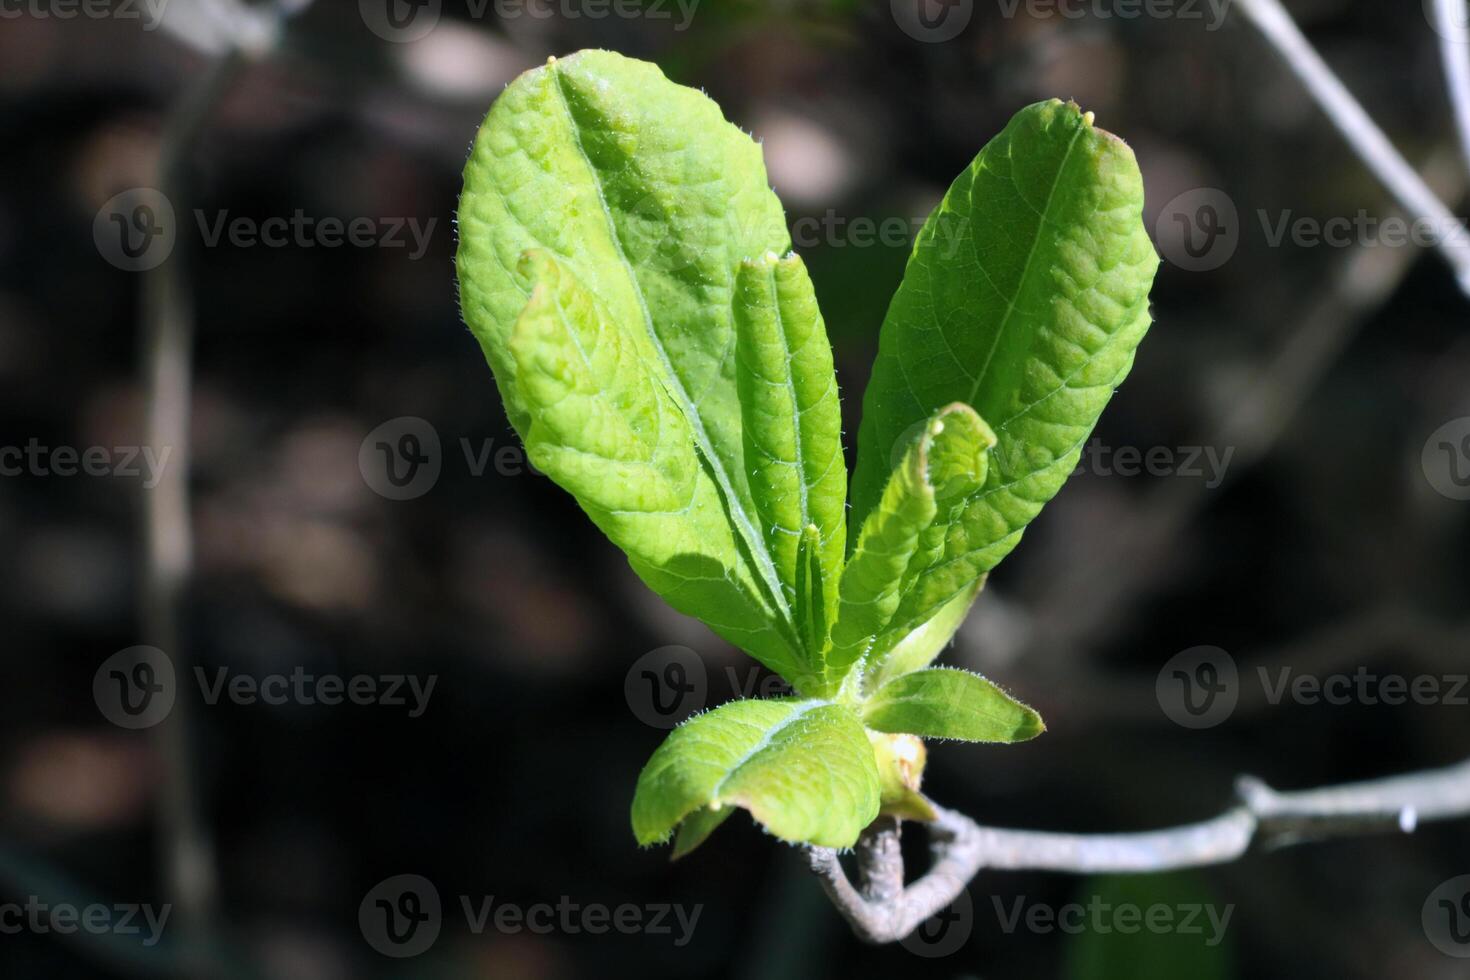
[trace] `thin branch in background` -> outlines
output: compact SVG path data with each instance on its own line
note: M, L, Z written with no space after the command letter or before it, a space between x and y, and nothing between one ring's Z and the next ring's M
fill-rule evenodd
M181 609L192 567L193 549L188 480L194 308L188 285L186 236L178 236L174 250L166 261L145 275L141 301L147 405L147 444L171 455L155 487L144 494L145 568L141 601L141 625L145 641L170 655L179 676L187 676L192 664L182 631ZM176 906L177 931L205 945L208 941L216 890L212 844L202 822L190 745L191 715L189 699L179 698L167 718L152 730L164 768L160 828L166 890ZM186 175L188 156L216 104L244 60L238 49L231 49L212 60L202 81L185 96L166 123L159 163L158 189L179 214L186 214L190 188Z
M1466 164L1470 167L1470 3L1465 0L1435 0L1433 8L1436 32L1439 36L1441 52L1444 63L1448 90L1453 107Z
M146 443L171 461L144 497L144 567L140 600L140 624L145 642L168 653L178 676L189 676L193 658L182 627L182 610L194 559L189 488L194 308L189 283L188 236L177 234L174 249L165 262L145 274L140 303L143 372L146 395ZM162 799L159 816L164 878L182 945L203 957L213 944L212 921L217 889L213 844L203 821L190 737L192 723L189 699L178 698L168 718L151 730L163 764ZM187 10L223 31L219 45L198 47L212 55L204 75L182 98L165 122L157 173L157 189L180 216L188 213L193 191L188 176L190 154L226 91L247 61L264 55L278 41L281 21L305 8L302 2L282 2L268 8L252 8L221 0L201 5L170 5L169 10ZM196 978L206 973L202 961L189 970ZM169 30L187 41L188 34Z
M904 880L897 825L882 819L867 829L856 847L859 886L852 886L835 850L808 847L808 862L834 905L864 942L883 943L901 940L954 901L981 870L1044 870L1079 874L1148 873L1231 863L1255 848L1270 849L1311 841L1386 832L1411 833L1420 823L1470 816L1470 763L1470 759L1449 768L1301 792L1281 793L1248 776L1237 783L1238 803L1219 817L1201 823L1145 833L1081 835L983 827L962 814L935 806L939 819L929 827L933 860L930 870L908 887L895 890L883 883Z
M233 52L240 52L252 57L262 56L275 48L286 18L307 5L299 2L252 5L234 0L196 0L190 3L168 3L161 8L159 25L168 34L184 45L202 54L215 57L226 56Z
M1425 183L1303 35L1279 0L1239 0L1238 4L1310 92L1352 148L1413 219L1428 224L1439 250L1454 270L1462 290L1470 297L1470 244L1463 225Z

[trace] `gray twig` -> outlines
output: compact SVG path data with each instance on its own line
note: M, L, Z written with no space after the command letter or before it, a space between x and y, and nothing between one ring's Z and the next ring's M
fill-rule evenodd
M185 236L181 235L168 259L145 275L140 298L143 374L147 399L146 444L171 455L156 485L144 493L144 571L140 597L140 626L146 642L167 652L182 675L187 675L191 661L182 626L182 609L194 558L188 480L194 315ZM191 750L191 721L187 699L179 699L167 719L152 730L164 768L160 826L168 894L178 909L176 920L194 948L207 948L216 890L213 847L202 819ZM180 215L186 214L192 196L189 175L190 155L218 105L246 61L264 55L277 40L281 21L304 8L302 3L279 2L267 9L216 0L195 12L219 25L234 24L236 29L223 31L218 45L201 47L212 54L203 78L185 94L166 120L157 170L157 189ZM243 29L244 20L273 26L268 36ZM203 963L192 972L201 976Z
M1465 242L1464 227L1400 153L1301 32L1279 0L1240 0L1239 7L1272 45L1311 94L1354 151L1413 218L1428 223L1439 250L1455 272L1462 290L1470 296L1470 243Z
M193 306L186 273L187 256L182 236L173 253L144 279L140 311L144 332L143 355L147 397L147 444L170 453L170 465L164 469L157 484L144 494L145 571L141 598L141 629L146 642L167 652L177 668L188 672L188 650L182 636L181 608L191 570L193 550L188 483L189 411L192 387ZM190 757L190 720L187 699L180 699L166 720L152 730L164 766L163 801L160 812L167 890L178 906L181 929L206 936L215 894L212 847L200 818L195 774ZM182 214L190 198L186 169L188 154L244 57L234 50L213 59L202 82L188 93L166 123L159 165L158 191Z
M933 862L929 870L911 885L894 890L892 882L902 882L904 872L897 827L885 817L868 829L856 844L858 887L850 882L834 849L808 847L808 861L830 899L860 939L874 944L898 941L954 901L982 869L1053 871L1075 873L1146 873L1230 863L1254 848L1272 849L1308 841L1385 832L1412 832L1420 822L1470 816L1470 762L1446 768L1384 779L1283 794L1248 776L1237 782L1237 804L1217 818L1195 824L1145 833L1082 835L984 827L962 814L936 806L939 819L929 826Z
M1331 276L1303 306L1283 319L1296 327L1270 357L1250 373L1250 379L1220 403L1226 407L1190 440L1192 445L1230 448L1236 454L1217 489L1239 478L1273 451L1297 414L1361 328L1403 282L1417 253L1409 248L1375 248L1359 243L1341 259ZM1077 668L1082 647L1095 647L1123 626L1132 607L1170 565L1163 559L1197 512L1217 498L1198 481L1171 480L1152 487L1141 504L1124 515L1105 546L1081 557L1047 586L1042 611L1034 618L1047 627L1034 641L1034 647L1070 655L1069 671ZM1446 199L1459 199L1466 184L1455 153L1437 151L1424 168L1424 180ZM1047 615L1048 607L1066 614Z
M1465 162L1470 165L1470 4L1465 0L1435 0L1433 14L1445 67L1448 91L1454 110Z

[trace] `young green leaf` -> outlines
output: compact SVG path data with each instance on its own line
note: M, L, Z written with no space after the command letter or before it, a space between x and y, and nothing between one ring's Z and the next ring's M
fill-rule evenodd
M685 418L665 389L649 374L639 352L641 335L617 323L563 263L537 249L522 259L523 274L536 285L507 345L518 379L519 397L531 420L523 433L531 462L572 494L600 529L626 553L635 571L678 610L698 617L780 673L800 673L801 657L771 625L776 614L765 606L722 509L720 491L699 459Z
M929 822L936 820L938 816L932 805L920 791L924 769L927 761L927 751L922 740L916 736L901 733L895 734L869 731L869 739L873 747L880 783L880 813L905 819Z
M758 519L790 605L807 640L810 659L814 664L825 639L824 626L835 610L837 577L845 548L846 470L841 444L841 422L832 352L809 277L799 256L767 254L742 263L737 280L734 308L737 386L742 412L745 458ZM801 542L808 528L816 529L816 542Z
M1128 373L1136 347L1149 326L1148 295L1158 261L1142 222L1143 186L1134 156L1122 141L1100 129L1074 105L1053 100L1024 108L957 179L921 231L882 328L878 358L865 396L852 494L855 525L878 507L890 466L890 453L903 434L942 405L957 401L971 405L994 429L998 441L987 483L958 510L942 556L906 597L900 617L924 622L1001 560L1074 468L1082 446L1114 390Z
M906 674L879 688L864 705L864 724L877 731L979 742L1018 742L1037 737L1045 728L1039 715L980 676L956 669L934 668Z
M923 623L896 617L906 590L914 589L917 576L942 555L948 520L954 508L985 482L987 452L994 443L994 435L972 408L956 404L940 409L914 433L897 468L891 474L880 505L870 512L839 583L839 605L824 668L828 690L838 687L853 665L872 657L865 670L876 667L877 659Z
M678 826L669 860L678 860L687 855L697 848L735 812L733 807L705 807L697 810L682 821Z
M669 393L719 494L745 567L738 576L760 590L766 625L783 633L793 655L801 646L747 478L735 369L733 313L737 277L743 260L773 252L784 256L790 244L781 207L769 187L758 146L700 92L669 82L655 66L606 51L583 51L521 75L499 96L480 130L468 161L458 215L461 238L457 258L463 312L494 370L511 423L525 437L536 410L526 397L509 339L532 285L518 264L523 251L541 247L556 257L602 305L609 320L638 335L638 360L651 380ZM727 624L746 611L731 608L720 619ZM720 574L699 561L691 571Z
M713 811L740 805L777 838L832 847L851 847L864 827L878 815L880 790L873 749L861 723L850 708L824 700L735 701L693 718L673 731L651 758L639 778L632 807L633 830L640 844L647 845L666 840L675 827L692 817L698 821L683 854L712 831Z
M819 664L827 640L830 623L835 613L836 586L829 587L836 577L828 574L823 567L821 533L815 524L808 524L801 534L796 560L795 617L803 636L810 662ZM835 558L840 568L842 557L840 551Z
M864 685L873 690L901 675L927 667L937 658L953 639L983 587L985 580L984 575L967 590L957 595L934 616L913 630L880 659Z

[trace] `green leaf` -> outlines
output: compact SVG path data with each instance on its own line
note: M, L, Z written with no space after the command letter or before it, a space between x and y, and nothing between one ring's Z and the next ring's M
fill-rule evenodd
M944 606L935 616L909 633L883 658L866 685L874 689L899 676L926 667L934 661L950 643L965 619L984 585L984 576L974 582L971 588L961 593Z
M735 369L734 297L742 260L790 250L784 215L769 186L758 146L725 118L704 94L669 82L655 66L605 51L583 51L519 76L497 100L479 132L466 167L458 215L460 242L457 258L463 313L494 371L509 418L524 439L539 407L531 402L509 341L534 284L518 261L526 250L540 248L555 256L600 304L608 320L626 332L645 376L668 393L733 528L742 590L750 583L761 593L756 626L783 634L780 662L798 658L802 647L748 481ZM724 575L697 552L691 574ZM747 610L731 609L719 618L722 633ZM772 653L764 648L750 651L773 665Z
M670 856L670 860L677 860L689 854L699 846L735 812L733 807L706 807L697 810L679 824Z
M768 254L742 263L737 281L734 310L737 340L737 384L742 412L745 459L758 519L791 608L805 613L796 617L808 640L808 652L814 664L825 639L824 625L835 611L837 574L841 568L845 546L846 467L841 444L841 422L832 352L809 277L799 257ZM808 528L816 528L816 542L801 541ZM803 556L804 545L816 553Z
M709 812L740 805L779 839L839 848L852 846L862 829L878 815L880 790L873 749L861 723L848 706L817 700L736 701L693 718L674 730L651 758L639 778L632 807L633 830L640 844L647 845L666 840L675 827L693 816L698 821L695 844L711 831Z
M927 761L927 751L921 738L903 733L894 734L869 731L869 738L873 748L880 781L880 813L916 821L931 822L939 818L933 806L920 791L924 769Z
M835 575L828 575L823 567L820 531L815 525L807 525L801 536L798 549L796 567L795 612L797 624L803 629L803 637L811 661L819 660L827 640L829 624L835 613L836 588L828 588L827 583L835 581ZM835 558L840 569L842 559L840 538L838 539L839 551Z
M939 560L922 577L898 616L924 623L1013 549L1027 524L1062 486L1105 405L1132 365L1134 351L1149 326L1148 294L1158 262L1141 218L1143 186L1134 155L1120 139L1093 126L1091 115L1055 100L1024 108L957 179L920 233L884 323L871 382L865 394L853 493L854 524L880 506L893 448L909 429L949 402L970 404L993 428L998 441L986 484L959 507Z
M983 677L955 669L935 668L905 674L878 689L864 705L864 724L877 731L979 742L1017 742L1032 739L1046 729L1035 711L1008 695Z
M531 419L523 435L531 463L573 494L598 527L626 553L635 571L678 610L698 617L780 673L800 673L801 657L770 624L774 619L739 552L737 541L722 509L719 489L698 457L685 417L639 356L643 340L636 331L619 325L564 264L543 251L530 251L522 263L524 276L537 283L507 345L517 375L520 398Z
M995 437L973 409L957 404L940 409L913 433L898 467L893 470L880 505L869 513L838 586L839 604L825 665L828 690L840 684L854 665L864 661L871 670L896 643L922 625L922 621L899 616L901 599L915 587L919 575L942 555L952 510L985 482L988 451Z

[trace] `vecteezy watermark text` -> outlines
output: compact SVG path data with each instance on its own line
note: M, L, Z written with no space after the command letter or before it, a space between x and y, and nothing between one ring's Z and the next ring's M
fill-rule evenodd
M1459 248L1470 244L1470 230L1460 218L1441 219L1426 217L1378 216L1363 208L1350 215L1321 216L1300 214L1293 210L1256 209L1253 221L1243 220L1232 197L1219 188L1197 188L1182 193L1165 204L1154 223L1154 238L1162 256L1175 266L1188 271L1209 271L1222 267L1234 256L1245 234L1257 235L1266 248L1319 249L1433 247L1445 245Z
M210 670L196 665L192 675L204 703L210 707L226 702L240 706L379 706L406 710L408 717L417 719L424 714L437 683L437 675L387 674L357 674L348 676L308 672L304 667L258 675L220 667ZM93 698L103 716L120 727L136 730L153 727L169 716L180 690L172 659L156 647L138 646L121 650L106 659L93 676Z
M548 19L601 21L610 18L622 20L638 19L669 22L676 33L688 30L701 0L468 0L461 9L471 20L480 21L493 12L495 19L504 22L526 18L538 20ZM359 0L359 13L368 30L384 40L395 43L411 43L428 35L441 21L443 0Z
M1100 935L1149 933L1157 935L1168 934L1203 937L1204 946L1215 947L1223 941L1235 908L1233 904L1220 907L1207 903L1155 903L1143 905L1127 902L1110 902L1094 894L1085 902L1074 902L1056 906L1040 903L1028 903L1025 896L1018 897L1008 906L1000 896L992 896L992 902L1000 927L1007 934L1023 931L1039 934L1061 933L1071 935L1089 932Z
M622 904L583 903L563 894L554 902L517 903L494 895L460 895L456 904L467 931L478 936L492 930L502 934L568 935L639 934L671 937L674 947L684 947L691 941L704 905L685 906L677 903ZM359 925L364 938L377 952L395 959L420 955L434 945L444 925L443 904L435 884L421 875L405 874L388 878L371 888L359 905Z
M159 942L172 909L170 903L155 907L147 904L127 903L112 904L94 903L80 906L68 903L48 903L31 894L24 902L0 902L0 935L15 935L23 933L69 935L80 933L94 935L142 936L141 946L152 947Z
M191 213L202 245L210 249L226 245L237 248L363 248L403 249L411 262L423 258L439 221L438 217L388 216L316 216L298 207L289 214L258 217L234 214L228 208L215 211L196 209ZM181 230L171 201L157 189L142 187L120 192L102 205L93 222L94 243L105 261L127 271L147 271L168 260Z
M1223 482L1234 453L1234 447L1194 446L1156 446L1145 448L1134 446L1109 447L1098 438L1091 438L1084 447L1074 474L1089 473L1099 476L1134 476L1203 478L1206 489L1215 489Z
M429 421L415 416L401 416L382 423L367 434L359 446L358 465L364 481L375 493L392 500L409 500L425 495L436 485L444 466L444 455L438 431ZM476 479L491 473L504 477L541 474L530 462L523 447L512 438L498 441L493 436L475 440L460 436L459 447L468 474Z
M69 20L80 18L92 20L114 19L119 20L141 20L143 31L152 31L158 27L171 0L0 0L0 20L11 20L23 18Z
M1365 666L1326 674L1300 672L1289 666L1274 667L1258 666L1253 673L1264 701L1273 707L1288 702L1304 706L1421 706L1470 707L1470 673L1421 674L1415 675L1375 671ZM1242 692L1242 676L1232 655L1217 646L1196 646L1174 655L1159 672L1155 690L1160 707L1173 722L1190 729L1212 728L1224 722L1234 713Z
M625 700L635 717L651 727L668 731L704 708L709 701L710 673L703 658L690 647L679 645L668 645L651 650L635 660L625 674L624 687ZM727 664L717 676L725 685L718 700L785 697L794 694L794 689L785 680L754 665L739 667Z
M262 704L269 706L296 705L303 706L376 705L407 708L407 717L416 718L423 716L437 682L437 674L422 678L412 674L358 675L313 674L298 666L288 674L276 673L259 676L233 672L227 667L216 668L211 674L200 666L193 669L204 702L212 707L224 700L243 706Z
M1295 672L1290 666L1272 670L1266 667L1256 668L1268 704L1275 706L1288 699L1297 704L1306 705L1325 704L1335 706L1359 705L1372 706L1401 706L1405 705L1470 707L1470 674L1424 675L1380 674L1360 665L1353 673L1337 673L1324 676Z
M157 486L171 454L171 447L133 446L103 447L48 446L33 437L23 446L0 446L0 477L16 477L27 475L41 478L78 476L135 478L142 477L142 486L150 490Z
M1202 21L1207 31L1217 31L1223 24L1234 0L995 0L1003 17L1011 20L1019 14L1038 19L1058 17L1070 20L1090 19L1103 21L1114 20L1134 21L1142 19L1192 21Z
M424 255L438 219L433 216L422 223L417 217L394 217L374 218L362 216L346 219L332 216L314 217L297 208L289 217L277 216L260 219L243 216L232 217L227 209L211 215L196 209L194 215L206 247L217 247L222 240L237 248L265 247L270 248L334 248L346 246L360 248L412 248L406 257L415 261Z

